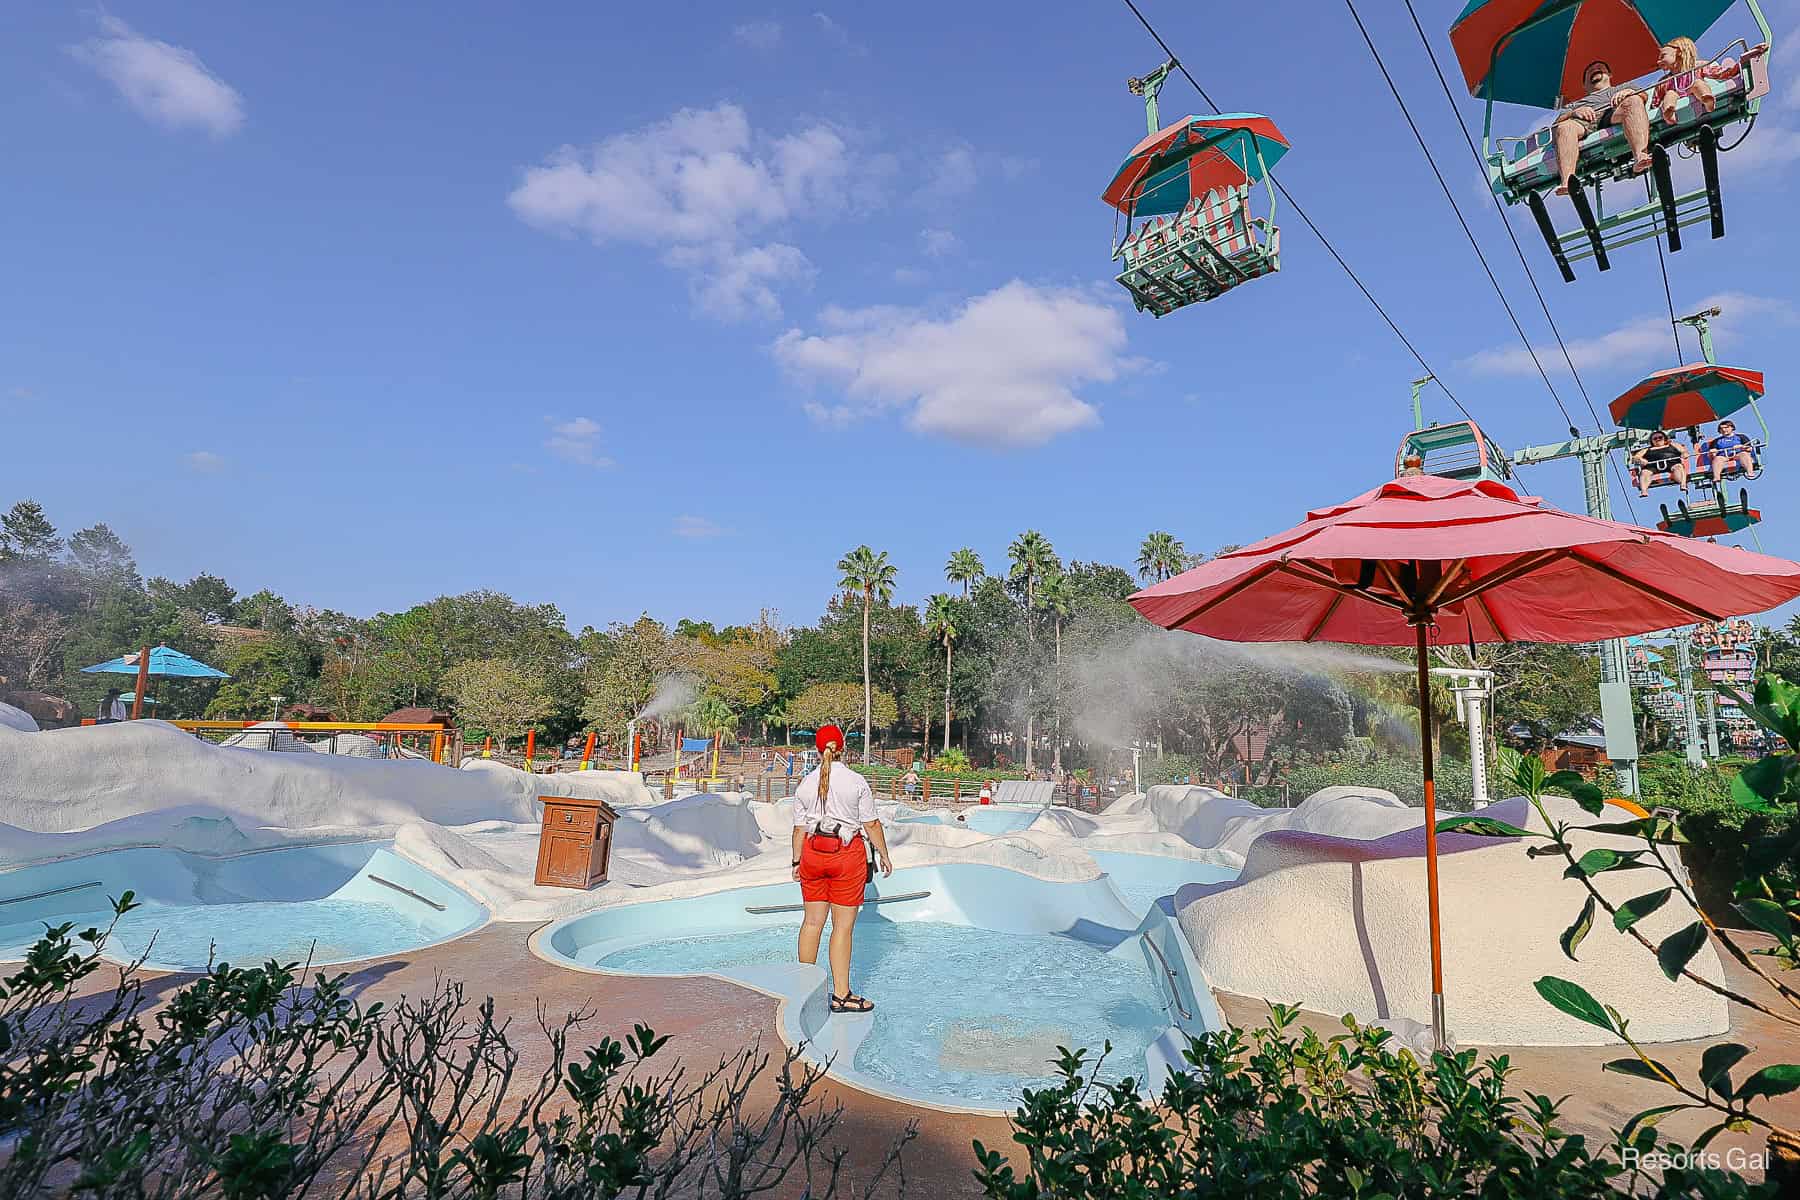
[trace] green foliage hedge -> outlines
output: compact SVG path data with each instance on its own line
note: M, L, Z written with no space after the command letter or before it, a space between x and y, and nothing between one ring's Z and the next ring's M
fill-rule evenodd
M1730 904L1733 883L1746 874L1745 849L1756 839L1783 834L1796 826L1794 818L1785 814L1753 812L1732 800L1731 781L1748 760L1723 759L1705 768L1695 768L1678 753L1651 754L1640 761L1640 796L1645 807L1667 806L1682 813L1681 828L1689 840L1682 857L1691 874L1703 909L1716 920L1741 925ZM1783 865L1770 875L1791 890L1796 884L1795 872Z

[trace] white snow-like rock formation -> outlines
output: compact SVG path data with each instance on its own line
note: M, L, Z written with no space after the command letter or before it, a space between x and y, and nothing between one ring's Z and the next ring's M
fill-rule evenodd
M532 775L492 760L472 760L459 771L428 762L215 746L155 720L30 732L0 720L0 868L146 844L221 856L285 843L391 839L399 853L469 892L502 921L542 921L603 907L784 881L788 879L792 805L761 803L739 794L699 794L661 801L634 775L609 770ZM908 810L881 804L896 867L984 863L1055 882L1090 881L1103 873L1091 852L1159 855L1238 868L1237 881L1184 886L1175 896L1179 924L1211 986L1405 1028L1431 1019L1422 812L1377 789L1327 788L1290 810L1263 809L1208 788L1170 786L1123 798L1097 816L1049 807L1021 831L990 837L967 825L893 820ZM1518 841L1450 834L1440 840L1446 991L1450 1029L1465 1044L1587 1044L1605 1040L1601 1031L1563 1016L1538 997L1531 984L1544 974L1569 978L1627 1014L1635 1034L1649 1041L1716 1035L1728 1026L1724 1001L1690 982L1668 982L1651 955L1600 917L1572 963L1557 945L1586 894L1553 858L1529 859ZM588 892L533 884L543 796L598 797L617 810L609 881ZM1647 871L1602 874L1597 885L1615 902L1656 886ZM1672 903L1639 926L1653 943L1693 918ZM1537 819L1520 799L1486 810L1518 826ZM1706 979L1722 977L1710 945L1691 964ZM1578 846L1635 846L1627 840L1582 832ZM1557 818L1592 824L1571 802L1554 801Z
M1252 815L1227 796L1193 796L1198 789L1155 789L1125 813L1147 810L1192 836L1217 838L1216 847L1244 860L1237 881L1185 886L1174 897L1179 923L1211 985L1228 991L1367 1020L1429 1022L1431 989L1423 811L1398 804L1391 796L1318 793L1296 808ZM1600 917L1571 962L1557 940L1579 913L1588 894L1579 882L1564 878L1561 858L1528 858L1521 841L1450 833L1438 839L1447 1025L1463 1044L1568 1045L1617 1043L1618 1039L1553 1009L1532 986L1546 974L1571 980L1626 1014L1638 1039L1660 1041L1717 1035L1727 1030L1726 1001L1689 980L1668 981L1647 949ZM1614 904L1658 886L1647 872L1616 872L1597 877L1599 890ZM1677 902L1644 919L1638 927L1654 944L1695 918ZM1544 828L1526 800L1517 798L1492 805L1484 813L1520 828ZM1625 816L1591 817L1566 799L1546 800L1554 818L1582 826ZM1576 833L1577 854L1599 846L1631 850L1642 842L1610 835ZM1696 974L1715 983L1722 979L1721 963L1709 944L1690 963Z
M0 726L21 732L39 732L39 727L34 718L28 713L8 703L0 702Z

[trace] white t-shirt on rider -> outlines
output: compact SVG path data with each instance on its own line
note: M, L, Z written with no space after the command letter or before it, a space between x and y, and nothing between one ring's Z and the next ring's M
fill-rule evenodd
M828 797L822 804L819 798L819 769L815 769L804 777L796 792L793 807L793 820L795 828L810 829L823 820L837 822L841 827L840 838L847 846L864 824L878 819L874 796L865 778L842 763L833 763Z

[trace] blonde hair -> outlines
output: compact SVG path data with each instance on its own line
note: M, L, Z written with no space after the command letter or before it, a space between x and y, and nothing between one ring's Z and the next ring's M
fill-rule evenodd
M1682 73L1693 70L1698 62L1698 53L1696 44L1692 38L1682 36L1671 39L1666 45L1676 51L1677 62L1673 72Z
M828 797L833 764L837 750L837 743L829 740L821 752L821 762L819 770L818 791L818 799L822 806Z

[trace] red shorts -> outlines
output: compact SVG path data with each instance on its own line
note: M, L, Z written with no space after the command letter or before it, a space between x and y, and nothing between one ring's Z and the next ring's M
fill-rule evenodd
M826 901L840 906L860 906L869 877L864 839L859 835L847 847L835 836L825 837L809 835L803 839L799 870L799 877L803 899L808 902Z

